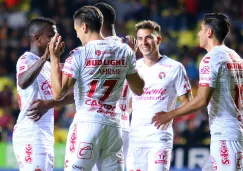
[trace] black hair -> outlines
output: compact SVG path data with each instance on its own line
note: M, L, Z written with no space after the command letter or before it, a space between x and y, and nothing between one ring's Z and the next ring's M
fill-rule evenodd
M43 28L45 28L47 24L48 25L56 25L56 22L54 20L47 18L41 17L37 17L39 18L35 18L30 21L27 27L27 35L29 38L33 36L33 34L39 33L42 32Z
M110 5L106 3L102 2L95 4L94 6L98 8L101 12L103 15L104 21L104 25L109 26L113 24L115 24L116 18L116 14L114 8Z
M88 28L93 31L99 32L103 23L103 16L100 10L97 8L93 6L83 6L75 12L73 16L74 20L78 21L80 25L83 22L88 25Z
M219 42L223 42L225 38L229 32L230 28L230 25L228 17L226 15L219 13L207 13L209 14L205 14L204 19L204 24L206 25L212 29L214 34L216 38Z

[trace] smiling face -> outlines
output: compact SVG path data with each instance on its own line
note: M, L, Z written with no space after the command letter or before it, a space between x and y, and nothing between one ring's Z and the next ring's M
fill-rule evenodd
M154 54L159 52L159 45L162 38L151 30L149 29L139 29L137 32L137 37L138 47L141 52L142 53L144 57L151 58L153 58Z

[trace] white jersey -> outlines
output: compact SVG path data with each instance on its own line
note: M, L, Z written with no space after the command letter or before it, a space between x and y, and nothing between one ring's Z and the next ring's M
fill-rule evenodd
M146 147L155 145L152 143L156 143L167 142L168 148L172 148L173 135L172 122L166 130L158 130L152 123L151 125L152 119L156 112L160 112L162 111L167 112L175 109L176 100L178 96L181 96L191 91L191 87L185 70L181 63L167 57L168 56L163 56L157 63L150 67L145 65L143 59L137 60L137 69L139 74L144 78L145 82L144 92L142 96L133 96L132 101L132 106L133 110L132 114L131 133L131 142L134 142Z
M53 147L54 141L53 131L54 127L54 110L53 108L47 111L42 117L39 121L35 122L25 115L29 112L26 111L29 106L30 102L37 99L46 100L52 100L53 98L50 82L50 62L47 61L44 65L41 71L37 77L34 81L29 87L25 89L21 89L18 85L18 76L28 70L28 69L41 58L30 52L26 52L18 59L17 66L17 84L18 100L20 108L20 112L14 131L14 138L13 140L15 144L34 143L31 145L45 145L43 146Z
M64 64L63 73L76 79L74 90L74 97L77 112L74 119L75 122L86 121L102 123L112 125L120 126L120 115L116 111L116 104L120 98L121 93L125 79L127 75L136 73L135 67L136 67L135 55L128 45L116 41L108 40L94 40L96 41L91 41L83 47L80 47L72 51Z
M199 86L206 86L214 88L213 94L208 106L209 120L211 135L211 140L243 140L243 113L242 109L243 101L243 61L237 53L233 50L223 45L219 46L216 46L209 52L205 55L200 64L200 79Z
M117 113L121 113L121 126L123 131L130 131L130 125L129 121L130 111L128 104L132 94L131 90L130 90L128 85L125 81L123 88L120 100L119 101L117 104ZM105 38L105 39L110 40L121 42L121 38L120 38L116 36L110 36Z
M117 104L117 113L120 113L121 115L121 123L122 129L123 131L127 131L130 132L130 127L129 118L131 111L129 104L130 99L131 101L132 96L132 92L129 87L129 86L125 80L124 86L123 84L123 89L121 94L120 99Z

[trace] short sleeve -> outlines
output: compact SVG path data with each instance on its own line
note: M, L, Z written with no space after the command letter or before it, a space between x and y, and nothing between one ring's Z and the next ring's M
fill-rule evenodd
M130 54L129 57L128 64L128 68L127 75L129 75L133 74L137 72L136 69L136 57L135 53L131 50L132 51L128 54Z
M17 75L17 79L18 77L18 76L22 74L30 68L37 60L31 58L27 55L23 55L18 59L16 67Z
M212 60L212 57L208 55L206 55L202 60L199 67L199 86L205 86L215 88L216 86L216 82L218 77L218 73L220 66L220 60L215 57Z
M175 87L177 94L177 96L181 96L191 91L191 87L188 76L187 77L186 71L183 65L181 63L178 68L177 73L175 77Z
M80 55L81 54L80 49L77 49L77 48L73 50L69 53L69 56L65 61L62 71L62 74L66 75L73 78L77 80L80 74L81 69L83 60L82 62Z

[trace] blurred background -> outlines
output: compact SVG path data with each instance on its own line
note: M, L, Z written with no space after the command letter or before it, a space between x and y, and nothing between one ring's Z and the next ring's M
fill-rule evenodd
M115 8L117 15L116 31L118 36L124 37L126 35L130 34L135 36L134 30L134 26L138 21L150 19L159 23L161 27L163 40L160 46L160 50L161 54L166 55L181 62L185 67L193 89L193 94L195 97L198 83L198 66L201 59L206 51L198 47L198 34L200 22L206 12L220 12L228 15L232 24L231 29L231 33L227 36L226 45L235 50L241 57L243 54L243 0L103 0ZM91 5L102 1L94 0L0 0L0 170L12 170L17 167L11 144L13 128L19 113L16 90L16 63L18 59L24 52L29 50L29 43L25 33L25 29L30 19L39 16L49 17L56 21L60 33L64 38L66 46L65 52L62 57L63 63L69 51L80 45L73 27L72 14L79 8L85 5ZM204 165L209 153L210 136L209 132L208 123L207 109L205 108L197 112L174 121L174 145L172 166L171 170L178 171L197 170ZM63 166L65 142L69 126L75 113L74 105L70 105L62 108L55 108L55 168L62 170Z

